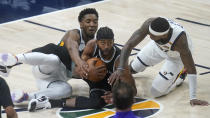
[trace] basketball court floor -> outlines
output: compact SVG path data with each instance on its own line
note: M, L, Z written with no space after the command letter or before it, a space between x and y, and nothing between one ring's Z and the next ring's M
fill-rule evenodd
M67 9L29 18L2 24L0 24L0 52L8 52L16 54L26 52L34 48L50 43L58 43L67 30L79 27L77 17L80 11L85 8L90 7L96 8L99 13L99 26L108 26L113 29L115 36L115 43L124 45L134 31L141 26L142 23L147 19L151 17L162 16L172 19L184 26L193 42L193 55L196 65L198 76L197 98L200 99L206 100L210 103L210 53L209 49L210 43L210 0L139 0L106 0L104 1ZM144 72L134 75L138 91L137 96L138 97L146 99L139 106L140 113L144 114L146 110L156 109L156 112L144 116L155 118L209 118L210 106L190 106L189 101L188 79L183 84L168 95L157 99L152 98L149 92L153 78L157 75L161 67L162 63L161 63L153 67L146 69ZM32 92L37 90L35 80L31 71L31 66L27 65L22 65L14 68L11 72L9 77L5 78L9 85L11 90L20 89L24 90L28 92ZM19 118L57 118L62 116L58 109L50 109L31 113L22 109L26 107L28 103L23 103L16 106L20 110L18 113ZM81 80L72 79L68 82L73 86L73 95L88 95L88 86ZM103 118L108 117L113 113L114 109L107 109L106 113L101 111L101 115L81 116L79 117ZM135 48L140 49L150 40L147 36L144 41ZM71 112L75 114L70 117L77 117L76 113ZM136 56L130 56L130 61ZM155 103L152 105L145 102ZM137 53L134 49L132 53ZM6 117L4 113L2 117Z

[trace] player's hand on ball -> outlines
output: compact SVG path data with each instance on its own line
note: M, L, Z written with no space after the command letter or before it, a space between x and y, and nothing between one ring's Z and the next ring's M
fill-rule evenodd
M113 100L111 91L106 91L108 92L105 92L103 96L101 96L107 104L113 104Z
M103 65L95 68L97 76L100 78L98 79L104 79L105 76L107 72L106 71L106 66Z
M113 73L112 73L108 80L108 83L113 86L115 81L121 78L119 77L123 75L123 70L117 70Z
M87 62L86 62L82 60L83 61L79 61L81 62L77 65L77 70L76 71L80 76L81 77L83 78L87 78L88 74L88 66Z
M98 58L90 58L92 59L88 59L87 62L89 66L89 67L88 71L89 70L87 79L93 82L98 82L104 79L107 73L106 65L103 61Z

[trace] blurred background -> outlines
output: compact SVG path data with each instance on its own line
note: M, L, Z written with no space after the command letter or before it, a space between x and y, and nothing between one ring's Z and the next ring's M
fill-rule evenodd
M19 19L33 16L37 15L51 12L67 8L69 8L82 5L91 3L99 1L103 1L101 0L0 0L0 24L3 23Z

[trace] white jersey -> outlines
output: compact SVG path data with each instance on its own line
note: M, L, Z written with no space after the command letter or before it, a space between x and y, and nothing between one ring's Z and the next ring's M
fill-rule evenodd
M182 33L187 33L185 32L185 28L184 30L183 26L180 25L173 21L169 19L167 19L169 23L171 28L173 29L171 38L170 39L168 43L164 44L162 44L162 45L155 42L155 43L158 47L160 49L164 52L170 57L179 57L180 55L180 53L176 51L173 51L172 48L175 44L175 43L179 37L180 37ZM188 36L187 34L186 34L187 36L188 45L191 51L192 44L191 41Z
M82 35L82 31L83 30L79 29L80 37L81 40L79 46L79 51L83 51L83 50L85 47L85 41L83 39Z

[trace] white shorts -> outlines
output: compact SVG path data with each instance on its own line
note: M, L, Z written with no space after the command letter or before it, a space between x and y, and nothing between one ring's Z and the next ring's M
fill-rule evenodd
M154 80L152 84L152 87L159 91L159 92L163 93L167 92L170 87L171 89L172 84L174 84L176 80L176 79L181 71L184 67L183 63L182 63L181 59L177 59L169 60L171 59L166 59L166 60L160 71Z
M154 41L150 41L137 55L137 56L133 61L131 64L132 68L137 72L142 71L147 67L155 65L159 63L164 60L165 60L165 62L156 78L155 79L152 84L152 87L156 88L158 91L163 92L167 90L175 80L180 71L182 70L184 66L180 57L181 56L174 57L170 57L167 53L160 50L157 46Z
M51 73L45 74L39 71L41 70L40 67L41 66L33 66L32 72L36 79L38 89L41 89L39 90L47 88L49 84L55 81L63 81L65 82L69 80L70 78L70 74L72 73L68 72L70 70L67 70L65 66L64 67L63 63L60 63L59 66L55 67L51 67L49 66L50 68L54 68L54 69Z

